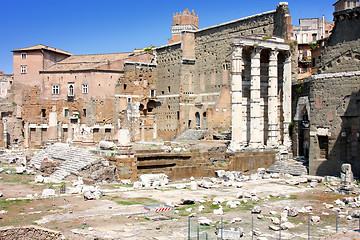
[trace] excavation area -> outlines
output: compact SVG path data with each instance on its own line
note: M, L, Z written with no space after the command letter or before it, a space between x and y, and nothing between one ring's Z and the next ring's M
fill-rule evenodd
M291 170L298 174L301 164L288 162L289 166L277 162L268 168L258 168L253 171L231 171L227 157L213 156L214 163L206 166L207 172L202 176L199 170L184 171L185 177L179 179L171 168L175 165L187 167L180 162L197 161L192 154L197 156L209 154L208 148L216 148L219 155L220 147L210 145L205 152L195 152L179 146L177 153L155 146L142 147L142 153L135 153L140 149L119 149L115 153L102 150L84 152L68 146L57 146L57 149L33 150L24 152L8 151L3 153L0 166L0 239L16 239L20 236L24 239L128 239L132 240L153 239L159 240L204 239L256 239L260 240L285 239L360 239L359 228L360 202L357 182L350 183L345 194L339 190L342 180L337 177L320 177L296 174L284 173ZM72 166L69 162L61 159L63 155L72 160ZM158 164L150 164L160 157L164 159ZM130 163L142 161L139 165L125 167ZM125 155L121 161L115 159ZM80 151L82 157L76 156ZM188 177L191 173L197 175Z

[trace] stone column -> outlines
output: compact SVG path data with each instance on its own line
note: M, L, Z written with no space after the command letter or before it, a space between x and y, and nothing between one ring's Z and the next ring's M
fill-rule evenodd
M278 49L271 49L270 53L269 64L269 78L268 101L268 139L267 144L270 148L278 145L279 128L278 117Z
M291 122L291 99L292 93L291 72L291 57L292 55L290 51L288 51L285 56L284 66L283 79L283 103L284 133L284 140L283 144L287 147L291 147L291 140L289 134L289 125Z
M230 149L234 151L240 150L246 140L243 131L245 127L243 123L242 100L242 75L243 61L242 57L243 45L233 45L232 64L232 90L231 88L232 93L231 97L232 111L231 120L232 124L232 137Z
M8 148L8 143L9 145L8 141L8 139L7 135L8 137L7 126L7 119L5 118L3 118L3 132L4 144L4 148Z
M57 113L55 112L50 112L49 115L49 128L48 137L48 141L53 142L57 141L58 140L57 123Z
M30 139L30 133L29 122L26 122L24 126L24 146L25 148L29 148L31 146L29 145Z
M250 98L250 141L249 146L252 148L258 148L262 146L264 133L260 126L261 111L260 100L260 57L262 48L258 47L255 47L251 55L251 75Z

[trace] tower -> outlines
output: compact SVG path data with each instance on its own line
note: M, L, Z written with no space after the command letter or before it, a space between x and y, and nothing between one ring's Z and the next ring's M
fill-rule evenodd
M197 30L199 27L199 16L195 14L194 10L193 9L191 13L186 7L185 11L174 14L173 15L173 24L171 27L172 38L168 40L168 44L179 42L181 39L181 32L185 30Z

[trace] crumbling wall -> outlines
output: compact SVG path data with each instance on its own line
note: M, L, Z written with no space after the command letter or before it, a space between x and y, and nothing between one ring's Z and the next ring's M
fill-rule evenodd
M9 240L16 239L37 239L50 240L63 239L63 238L60 232L35 226L30 226L26 227L9 227L1 229L0 230L0 239L5 239Z
M158 108L155 109L156 118L158 133L159 137L165 140L171 140L176 134L179 126L180 112L179 100L180 94L180 72L182 55L181 46L180 44L174 44L156 50L157 66L155 74L156 82L156 95L161 104Z
M360 40L359 19L360 7L355 8L334 13L335 25L327 45L324 49L321 55L321 63L319 69L319 75L314 75L311 80L310 85L310 95L311 115L309 170L311 175L338 175L341 167L342 163L350 163L356 176L360 176L360 165L358 161L360 154L360 142L359 144L360 123Z
M311 115L310 144L310 174L315 175L338 175L340 168L343 162L351 163L354 174L358 176L360 172L360 165L358 161L360 154L359 134L360 130L360 71L355 75L346 75L346 72L341 75L337 73L325 75L324 78L319 78L321 75L311 81L310 92Z
M231 46L234 38L239 36L262 35L276 36L286 38L291 30L291 23L287 4L280 4L276 10L264 13L198 30L193 33L187 32L182 34L182 42L161 47L156 49L156 58L157 62L156 77L157 96L161 99L162 106L158 109L157 116L159 127L159 136L166 139L170 139L188 128L198 128L205 129L210 127L206 122L206 112L208 108L214 108L216 103L223 88L230 88L231 78L231 56L232 50ZM217 127L221 130L230 130L230 122L225 122ZM200 124L195 124L199 118L200 117ZM230 106L230 98L228 103ZM191 34L195 35L193 38Z

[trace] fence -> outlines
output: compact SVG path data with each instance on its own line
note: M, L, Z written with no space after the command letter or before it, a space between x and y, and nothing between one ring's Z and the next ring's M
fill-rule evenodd
M279 225L275 225L268 219L273 216L265 216L261 219L257 219L258 214L252 214L248 218L244 219L240 222L235 222L229 223L222 217L218 217L218 221L210 223L210 226L203 226L198 223L198 218L188 218L188 240L217 240L234 239L234 235L239 234L239 237L244 234L240 239L249 239L253 240L261 236L271 237L272 239L276 238L280 240L283 238L289 239L290 236L292 240L299 239L318 239L323 236L334 234L346 230L355 230L360 231L360 219L347 220L346 217L337 214L335 215L331 215L321 216L324 218L324 222L314 223L311 219L311 215L302 215L301 220L296 217L287 217L292 222L297 222L296 228L284 230L284 226L286 225L279 216ZM269 229L268 224L278 227L276 231ZM323 231L324 224L331 224L324 227L329 229L328 233ZM239 231L239 227L243 229L243 231ZM256 229L261 227L261 231Z

